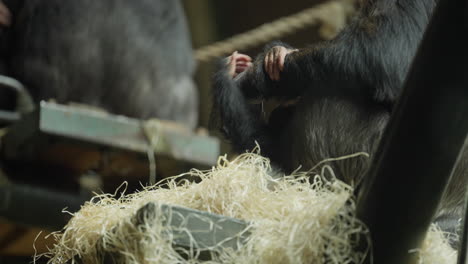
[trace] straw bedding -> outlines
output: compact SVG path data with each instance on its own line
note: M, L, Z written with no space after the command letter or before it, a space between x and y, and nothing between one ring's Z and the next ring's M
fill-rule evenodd
M82 263L101 263L106 253L119 257L113 262L130 264L171 263L203 263L196 258L198 253L196 249L178 249L173 246L169 228L161 218L136 227L131 220L136 211L149 202L178 205L245 220L249 222L248 230L251 234L245 244L236 251L231 249L217 250L208 263L361 263L365 255L369 254L371 246L368 242L368 230L355 216L355 205L351 187L333 177L333 173L327 165L321 166L318 171L304 172L296 172L288 176L277 178L270 176L271 168L268 160L256 154L246 153L229 162L225 157L220 157L217 166L208 171L192 170L186 174L171 178L155 186L149 187L138 193L130 194L123 194L125 188L121 188L114 194L106 194L97 196L81 208L61 232L54 233L57 244L44 256L50 258L49 263L73 263L79 258ZM421 249L413 249L410 253L419 255L420 263L429 264L456 263L456 253L450 247L441 232L437 228L432 227ZM199 177L201 181L196 184L185 179L187 175ZM362 251L354 249L360 243ZM185 250L185 259L179 252Z

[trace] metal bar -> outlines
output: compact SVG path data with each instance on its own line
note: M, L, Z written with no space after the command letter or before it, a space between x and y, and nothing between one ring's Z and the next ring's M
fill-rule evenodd
M440 0L425 35L406 81L405 88L382 140L372 167L358 197L358 215L370 228L372 240L374 264L401 264L416 263L417 255L408 252L419 247L426 233L465 140L468 130L468 80L467 76L468 64L468 45L466 17L467 1L461 0Z
M462 232L460 242L459 252L458 259L458 264L468 264L468 193L467 191L465 202L465 214L462 228Z
M0 123L5 123L7 124L14 123L20 120L21 116L19 113L15 112L6 111L0 110Z
M152 223L158 219L162 220L162 225L167 226L167 235L173 238L173 247L183 258L190 258L187 254L187 250L193 249L194 253L198 253L197 260L211 260L213 254L227 248L237 250L239 246L245 243L250 234L247 222L241 220L197 210L173 205L163 204L158 204L150 202L138 210L132 219L132 223L139 228L153 228ZM105 257L103 263L118 263L122 257L119 252L103 252ZM74 260L81 264L79 259Z
M144 132L143 125L145 123L139 120L122 116L118 116L103 112L51 103L41 102L40 107L40 120L39 125L41 131L50 134L127 150L139 152L146 154L150 146L147 138ZM190 131L182 129L179 126L168 121L159 122L154 132L156 138L158 138L155 148L155 154L164 154L177 159L207 165L214 165L219 155L219 142L216 138L194 134Z
M40 107L37 111L27 115L10 127L7 133L2 139L3 156L10 160L18 159L25 160L33 159L45 151L54 143L63 142L89 143L90 147L100 148L105 147L130 152L135 152L147 155L150 149L159 156L163 156L182 161L205 165L214 165L218 159L220 144L218 139L210 136L197 134L173 122L157 120L143 121L136 119L111 114L82 107L63 105L53 103L41 102Z
M45 228L49 230L58 230L64 227L71 216L61 212L65 208L70 212L75 212L79 210L81 205L87 200L78 196L74 196L70 195L27 186L13 185L0 185L0 217L17 224L36 227Z
M26 88L17 80L10 77L4 75L0 75L0 86L6 88L10 89L16 92L17 96L16 103L16 108L17 112L23 114L31 112L35 109L35 105L31 95L30 94Z
M12 112L10 111L6 111L0 110L0 124L9 124L14 123L20 120L22 114L24 114L34 111L35 105L31 96L27 90L23 85L23 84L16 80L8 76L0 75L0 89L10 89L16 93L16 104L15 109L17 110Z
M153 221L157 218L163 219L163 224L166 223L171 229L175 245L189 248L192 246L199 250L210 250L216 248L230 248L237 250L239 245L244 243L250 233L245 231L248 225L245 221L211 213L178 206L162 204L158 211L158 205L154 203L149 203L137 211L135 219L135 225L141 225Z

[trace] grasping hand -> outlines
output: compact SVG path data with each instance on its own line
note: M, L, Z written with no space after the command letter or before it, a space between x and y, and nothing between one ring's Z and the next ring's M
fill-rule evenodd
M284 68L284 63L286 55L290 54L290 53L298 51L297 49L288 49L282 46L275 46L269 50L266 55L264 61L264 66L265 70L271 79L276 81L280 80L280 73Z
M235 77L240 73L244 71L248 68L252 66L252 58L247 55L239 53L236 50L231 56L227 57L227 64L229 68L228 73L231 78Z
M11 22L11 14L9 10L1 0L0 3L0 26L10 26Z

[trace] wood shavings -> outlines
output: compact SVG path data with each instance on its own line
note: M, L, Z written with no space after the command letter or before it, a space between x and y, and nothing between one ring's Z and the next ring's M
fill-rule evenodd
M247 153L230 162L224 157L220 157L216 167L208 171L193 170L185 174L168 179L138 193L125 195L107 194L97 196L85 205L74 216L63 231L54 234L57 243L45 256L50 258L49 263L64 263L79 257L83 263L97 264L102 262L104 255L116 253L120 256L116 263L136 264L167 263L307 263L362 263L369 247L360 252L355 251L356 244L368 241L368 230L355 216L355 205L352 195L353 191L350 186L334 178L330 166L323 166L319 171L321 175L308 172L296 172L292 175L276 178L270 176L271 169L269 160L256 154ZM136 211L149 202L177 205L223 215L248 221L251 235L245 244L237 251L227 249L212 255L213 259L206 262L197 259L199 252L193 249L186 250L187 259L182 257L172 245L173 238L162 220L136 227L131 220ZM439 230L432 228L422 248L413 252L420 255L420 264L456 263L456 252L450 248ZM191 183L182 177L188 175L198 177L202 180L198 183ZM125 192L123 188L117 192Z

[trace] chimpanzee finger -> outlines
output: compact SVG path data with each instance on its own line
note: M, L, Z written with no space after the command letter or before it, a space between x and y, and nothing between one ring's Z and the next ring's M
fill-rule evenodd
M265 70L269 76L271 78L272 78L272 74L271 70L272 64L272 53L270 52L268 52L266 56Z
M232 60L232 56L229 56L225 58L224 61L226 65L229 65L230 64Z
M236 58L237 52L237 51L230 56L228 64L228 68L229 68L228 72L229 76L234 77L235 77L236 65L235 56Z
M265 69L268 75L271 79L271 52L268 52L266 58L266 62L265 67L266 67Z
M238 73L236 74L244 72L248 67L242 67L244 66L240 67L236 67L236 71L234 72Z
M0 15L0 25L3 26L9 26L9 20L1 14Z
M11 15L8 9L4 4L0 2L0 24L5 26L9 26L11 22Z
M250 56L243 54L239 54L241 53L237 54L237 61L241 61L250 62L252 61L252 58Z
M236 68L239 67L248 67L249 65L249 63L245 62L237 62L236 64Z
M235 59L236 53L237 52L233 52L231 55L225 58L226 61L226 65L228 65L232 64Z
M269 73L270 79L274 80L275 78L274 67L276 66L274 65L275 59L275 52L276 52L275 48L272 48L269 54Z
M274 71L275 69L274 75L275 73L275 80L277 80L277 82L280 78L279 74L280 70L279 59L281 55L281 48L278 47L276 50L275 55L275 59L274 63L275 67Z
M4 15L9 17L10 16L10 12L9 10L1 0L0 2L0 14Z
M267 70L268 64L268 54L269 53L265 54L263 65L265 71L268 73L268 68Z
M236 65L247 65L252 62L242 61L236 61Z
M241 67L236 67L235 72L237 73L241 73L245 71L247 68L248 70L248 67L240 66Z
M271 57L271 73L272 77L271 79L276 81L276 57L278 53L278 51L275 47L273 50L273 53Z
M285 48L284 47L280 47L279 49L278 47L278 54L275 59L277 60L275 61L276 67L276 79L278 82L281 78L281 70L282 66L281 64L281 60L283 56Z
M246 63L241 66L246 65L244 66L248 68L253 66L253 63L252 62L248 62Z
M236 69L238 69L247 68L247 65L236 65Z
M278 62L280 72L283 71L284 67L285 58L288 53L287 50L282 50L282 51L279 57L278 56L278 60L277 64Z
M276 80L276 62L275 64L276 60L276 50L271 56L271 63L270 61L271 67L271 78L272 80Z

